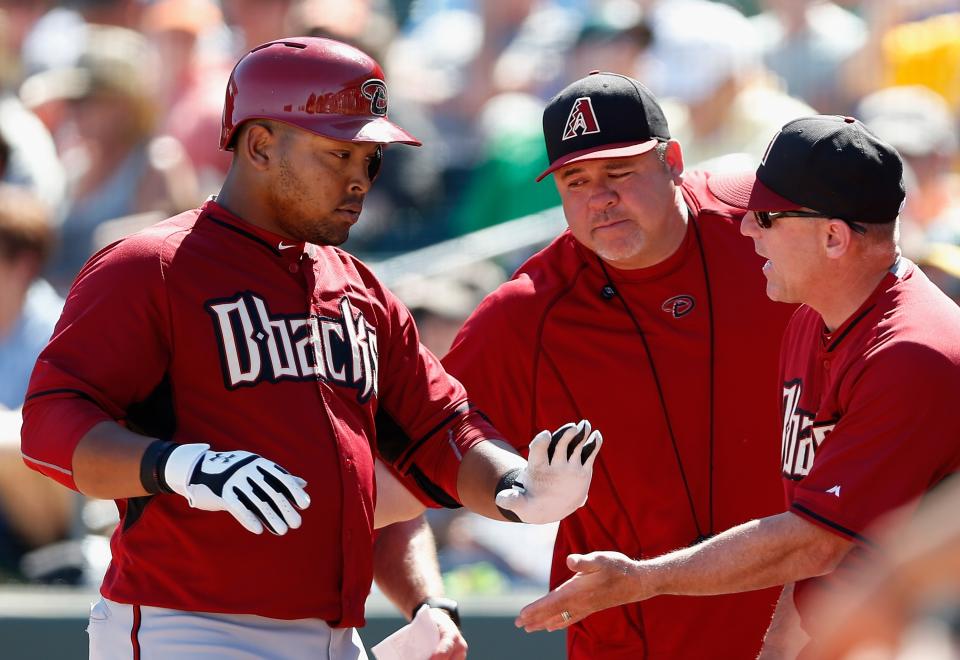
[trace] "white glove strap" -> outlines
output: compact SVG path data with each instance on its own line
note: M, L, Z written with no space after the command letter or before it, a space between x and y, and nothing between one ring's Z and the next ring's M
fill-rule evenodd
M526 469L515 468L502 475L494 491L494 499L502 491L508 491L515 488L522 489L523 485L522 476L525 476ZM513 522L524 522L516 512L497 505L497 508L506 519Z
M192 507L193 503L188 488L190 478L196 466L210 448L210 444L202 443L192 443L178 446L168 457L164 470L164 478L168 486L175 492L187 499Z

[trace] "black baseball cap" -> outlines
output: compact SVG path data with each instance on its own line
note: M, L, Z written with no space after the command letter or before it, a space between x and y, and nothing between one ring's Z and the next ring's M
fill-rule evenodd
M668 141L670 137L667 121L654 95L637 80L618 74L597 71L567 86L550 101L543 113L543 129L550 166L536 178L537 182L562 166L578 161L635 156L649 151L660 141Z
M905 196L902 159L894 148L871 133L864 124L852 117L817 115L794 120L784 125L770 143L760 165L755 172L713 176L708 181L708 187L721 201L735 207L755 211L784 211L808 208L833 218L862 223L885 223L894 221L900 213Z

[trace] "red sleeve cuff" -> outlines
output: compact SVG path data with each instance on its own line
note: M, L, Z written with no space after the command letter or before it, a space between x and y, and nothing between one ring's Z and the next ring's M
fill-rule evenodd
M31 468L55 480L73 490L78 490L73 477L72 462L73 454L80 441L92 427L103 421L113 421L113 418L92 402L73 395L39 393L27 401L23 410L23 425L21 433L21 452L25 463Z
M492 425L476 411L471 410L453 419L451 423L439 429L430 440L426 442L404 461L403 473L397 475L404 485L426 506L433 508L457 508L462 506L457 490L457 481L462 457L475 446L484 440L501 439L500 435Z
M803 503L799 502L794 502L791 506L790 511L806 520L846 539L859 544L868 545L873 545L873 542L856 531L814 511Z

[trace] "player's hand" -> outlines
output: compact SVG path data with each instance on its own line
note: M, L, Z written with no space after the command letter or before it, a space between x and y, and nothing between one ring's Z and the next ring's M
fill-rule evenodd
M528 463L517 476L511 489L500 491L496 496L496 505L515 513L522 522L540 524L558 521L585 504L592 477L593 465L602 443L602 437L599 431L592 431L588 421L584 420L577 424L567 424L552 433L543 431L536 435L530 445Z
M304 509L310 505L310 498L304 490L307 482L290 474L280 466L256 454L244 451L218 452L209 451L210 445L203 443L179 445L169 456L163 469L163 478L169 488L186 498L191 507L209 511L227 511L252 533L261 534L264 528L277 535L283 535L291 528L299 528L303 520L295 508Z
M620 552L606 551L590 553L586 555L572 554L567 557L567 567L576 574L547 595L524 607L515 621L516 627L522 627L528 632L543 630L553 631L565 628L593 613L605 609L644 599L652 595L643 591L643 574L639 564Z
M468 645L459 629L445 610L438 608L428 608L428 614L437 627L440 634L440 639L437 646L429 660L464 660L467 656Z

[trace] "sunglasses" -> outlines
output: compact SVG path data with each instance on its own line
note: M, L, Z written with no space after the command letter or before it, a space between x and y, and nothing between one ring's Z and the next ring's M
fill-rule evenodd
M785 217L827 218L828 217L821 213L813 211L783 211L779 212L763 211L755 211L754 214L756 216L758 225L762 228L767 229L771 228L774 220ZM860 224L840 218L837 218L846 224L856 233L863 235L866 233L866 228Z

